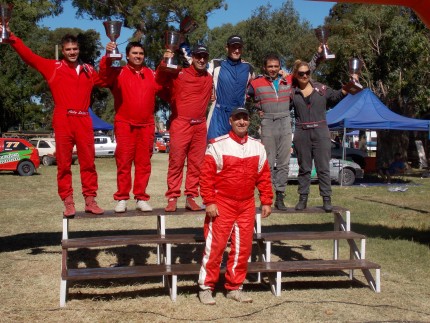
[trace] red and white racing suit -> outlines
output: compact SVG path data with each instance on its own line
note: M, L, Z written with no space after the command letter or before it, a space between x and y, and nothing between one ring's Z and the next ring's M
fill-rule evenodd
M149 200L150 198L146 191L151 172L151 164L150 160L152 156L155 129L154 112L156 94L161 90L161 86L156 83L154 71L146 67L136 70L129 65L121 67L112 67L110 62L105 55L100 62L100 76L108 85L114 97L115 116L114 123L115 135L117 143L115 154L117 169L117 191L114 195L114 200L129 200L132 182L131 172L133 161L135 169L133 188L134 198L138 200Z
M258 188L262 205L271 205L273 196L270 171L264 146L256 140L247 136L240 138L231 131L230 133L210 141L201 171L200 181L201 193L205 205L216 204L218 211L218 217L206 217L204 227L204 233L206 241L199 278L200 289L213 289L219 277L221 259L228 241L231 235L231 246L228 258L227 269L225 276L225 288L230 291L240 288L246 276L248 259L251 254L255 213L255 204L254 189Z
M93 67L87 64L80 64L77 69L64 60L59 61L41 57L32 52L17 36L11 35L11 45L23 60L27 64L40 72L48 83L54 100L53 126L55 135L56 149L58 193L62 200L73 194L71 166L73 145L76 145L79 162L82 187L82 195L87 196L95 196L98 188L96 168L94 162L95 155L94 136L91 117L88 112L92 90L94 86L104 86Z
M212 92L212 76L205 71L201 74L192 66L183 69L179 74L174 75L162 69L157 69L157 80L169 90L169 101L172 111L170 119L170 149L167 182L168 189L165 196L169 198L174 197L179 197L181 194L181 189L185 159L187 159L187 168L185 186L185 195L195 197L199 196L198 189L200 170L204 157L207 144L207 128L205 115Z

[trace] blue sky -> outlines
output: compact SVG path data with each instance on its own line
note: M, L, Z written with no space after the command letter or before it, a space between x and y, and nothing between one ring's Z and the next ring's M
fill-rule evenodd
M274 9L280 8L284 0L227 0L228 6L228 10L220 9L211 13L208 19L208 23L210 28L216 27L226 23L230 23L235 24L250 17L255 9L261 6L270 3ZM72 6L69 0L64 6L64 11L62 15L56 17L43 19L40 25L55 29L61 27L78 27L82 29L94 29L100 33L103 46L109 41L105 34L104 28L101 21L91 20L85 18L76 20L75 15L76 10ZM294 7L298 12L302 20L306 20L310 22L312 26L316 27L324 23L324 17L328 15L330 9L336 2L318 2L302 0L294 0ZM119 48L121 52L124 52L128 37L132 34L131 30L123 28L120 37L117 41L120 45Z

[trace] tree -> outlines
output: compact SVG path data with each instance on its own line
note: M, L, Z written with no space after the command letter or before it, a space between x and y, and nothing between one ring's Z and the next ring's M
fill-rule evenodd
M19 124L22 126L24 123L25 112L28 107L35 103L30 100L32 89L42 80L32 71L28 70L12 50L6 45L0 45L0 85L2 90L0 93L0 131L8 130L10 126ZM14 9L10 23L12 30L18 34L27 35L38 37L38 29L34 27L37 22L44 17L59 14L62 9L60 0L40 0L36 6L24 1L18 1L14 3Z
M10 127L19 125L21 129L25 129L28 124L33 128L50 127L53 107L52 97L47 84L39 73L33 69L28 67L10 47L3 44L0 48L0 83L2 90L0 94L0 129L4 131ZM76 34L80 40L81 58L84 62L94 63L100 54L101 47L100 40L100 35L92 30L84 31L79 29L61 28L50 32L47 28L38 28L35 24L43 17L60 13L62 9L61 1L39 1L37 7L25 2L16 3L10 25L13 32L21 37L26 44L36 53L44 57L55 59L56 55L55 46L59 44L62 37L66 33ZM94 98L100 102L106 99L108 92L95 90Z
M372 90L394 112L410 117L419 117L429 112L430 84L430 49L429 32L410 9L396 6L373 6L350 4L337 4L332 9L330 15L326 20L332 35L329 40L331 48L337 55L336 59L325 65L325 80L330 86L337 87L348 80L348 73L347 62L350 57L358 57L364 61L364 66L360 81ZM400 131L379 132L378 141L378 156L386 160L392 159L394 153L401 152L403 157L406 157L408 142L408 134Z
M226 6L223 0L106 0L102 1L82 0L72 0L73 6L77 8L77 16L88 16L92 19L105 19L118 20L122 21L124 26L135 31L132 40L137 41L141 41L145 47L145 62L148 67L155 69L162 57L164 46L164 30L179 29L180 22L188 15L198 22L199 27L194 33L190 35L190 42L193 43L205 39L208 30L207 23L207 15L212 11ZM155 111L162 111L162 114L166 115L168 110L168 105L160 100L157 100ZM113 104L108 104L108 111L109 116L114 115Z
M211 57L223 57L227 54L225 48L227 39L230 35L237 34L242 36L244 40L244 50L242 58L250 63L254 66L256 74L263 74L262 67L264 57L269 53L275 53L280 57L283 69L290 69L294 61L299 58L309 60L316 51L318 46L318 41L308 22L302 22L297 12L294 8L292 0L288 0L278 9L273 10L270 4L265 6L261 6L255 10L250 18L235 25L227 24L209 31L208 38L209 50ZM259 126L260 118L255 115L251 115L251 123L249 131L252 136L259 137ZM248 106L252 111L252 108L248 102Z
M186 16L190 16L198 22L199 28L191 36L192 43L203 38L207 32L207 15L212 11L226 6L223 0L106 0L102 1L82 0L72 0L73 6L77 8L77 15L80 16L88 15L91 19L106 19L119 20L123 22L125 27L135 30L134 36L134 40L144 40L147 62L149 66L154 67L159 61L162 55L164 31L172 29L178 29L179 24Z
M260 7L256 9L250 19L246 20L246 26L244 36L247 41L247 51L251 60L261 72L264 57L270 52L278 54L282 61L283 68L290 69L296 59L300 59L309 60L315 52L318 46L318 42L308 22L301 22L299 14L294 8L293 0L286 0L279 9L273 11L270 5Z

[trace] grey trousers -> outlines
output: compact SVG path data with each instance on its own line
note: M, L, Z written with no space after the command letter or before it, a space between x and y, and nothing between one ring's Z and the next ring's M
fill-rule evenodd
M289 116L276 119L271 119L265 118L261 120L261 140L265 147L271 172L272 183L276 191L284 192L287 185L289 169L289 162L291 153L292 141L291 119ZM275 161L276 163L276 169L275 166Z
M299 167L298 180L298 194L309 194L309 190L311 182L312 160L314 160L315 165L319 182L319 190L321 196L331 196L332 192L331 187L330 169L331 149L331 142L328 128L326 126L313 129L304 130L296 127L294 135L294 147L297 153Z

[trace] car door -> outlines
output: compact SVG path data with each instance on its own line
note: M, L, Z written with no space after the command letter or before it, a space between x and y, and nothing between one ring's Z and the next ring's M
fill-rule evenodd
M54 158L55 156L55 148L54 143L53 141L49 142L46 140L39 140L36 148L39 150L39 156L48 156Z

